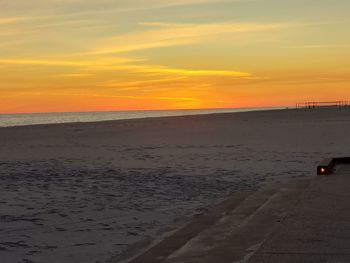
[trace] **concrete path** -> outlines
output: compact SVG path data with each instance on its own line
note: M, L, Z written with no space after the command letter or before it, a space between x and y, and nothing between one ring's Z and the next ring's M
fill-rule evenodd
M164 263L209 263L211 262L230 263L241 260L254 251L266 237L279 223L287 214L289 209L296 203L295 196L299 196L301 192L308 183L304 181L290 183L287 187L278 185L265 187L247 198L242 204L222 218L219 223L207 229L191 240L184 246L166 259Z
M231 263L238 262L245 263L284 262L288 263L307 262L350 262L350 165L339 166L334 176L316 177L311 180L294 181L284 185L278 184L265 187L255 192L244 192L227 200L213 209L207 214L196 218L189 224L155 246L128 262L133 263Z
M264 243L254 256L249 261L250 263L277 262L293 263L304 262L313 263L327 262L331 263L350 262L350 165L339 166L337 171L332 175L323 177L319 177L313 180L297 206L290 213L281 225Z

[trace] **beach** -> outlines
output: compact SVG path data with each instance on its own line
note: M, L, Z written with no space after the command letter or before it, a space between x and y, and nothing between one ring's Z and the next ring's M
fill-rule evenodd
M305 178L315 176L315 166L323 158L349 155L350 109L319 108L310 110L300 109L281 110L138 119L100 122L40 125L0 128L0 257L3 262L59 263L82 262L90 263L105 262L117 262L127 254L138 253L144 246L156 241L185 223L195 214L203 213L212 206L243 189L257 188L265 184Z

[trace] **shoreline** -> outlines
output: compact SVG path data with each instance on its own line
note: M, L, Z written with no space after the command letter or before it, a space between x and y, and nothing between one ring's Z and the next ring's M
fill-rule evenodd
M286 110L290 109L286 107L272 107L270 108L248 108L216 109L212 109L178 110L169 110L169 112L186 111L203 111L214 110L212 111L219 110L231 110L233 111L223 112L203 113L179 115L160 116L138 117L134 117L122 119L101 120L87 121L76 121L68 122L48 123L26 124L22 125L2 126L0 124L0 129L3 128L26 127L29 126L40 126L66 124L94 123L109 122L131 120L140 120L160 118L184 117L189 116L189 117L206 115L221 114L228 114L239 113L254 112L271 111ZM34 115L45 115L45 116L53 114L68 114L66 115L75 114L100 114L119 113L119 111L112 112L78 112L56 113L36 113L30 114L32 113L26 114L6 114L0 115L0 121L2 116L12 116L23 115L27 116ZM161 110L157 110L155 111L145 111L148 112L164 112ZM141 112L145 112L143 111L120 111L123 112ZM238 110L234 112L233 110Z
M0 113L0 117L2 115L26 115L45 114L73 114L78 113L76 114L93 113L108 113L129 112L149 112L170 111L201 111L222 110L238 110L243 109L241 110L250 109L265 109L282 108L280 109L293 107L291 106L277 106L275 107L252 107L232 108L211 108L179 109L166 109L146 110L148 109L142 110L125 110L105 111L85 111L79 112L81 111L55 112L28 112L8 113Z

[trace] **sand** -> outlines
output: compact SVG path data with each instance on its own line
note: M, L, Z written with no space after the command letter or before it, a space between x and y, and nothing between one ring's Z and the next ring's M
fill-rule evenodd
M62 263L81 262L89 263L115 261L125 253L137 252L135 243L153 239L183 224L194 214L205 212L209 207L244 188L255 188L267 183L315 176L315 166L321 158L350 155L350 109L343 110L326 108L313 110L285 110L130 120L90 123L26 126L0 129L0 262Z

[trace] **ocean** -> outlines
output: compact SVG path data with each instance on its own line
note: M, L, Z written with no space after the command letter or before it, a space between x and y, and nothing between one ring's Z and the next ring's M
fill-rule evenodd
M268 110L282 109L275 107L273 108L237 108L215 109L205 109L183 110L150 110L128 111L97 112L81 112L59 113L42 113L20 114L0 114L0 127L24 126L28 125L51 124L67 123L86 122L107 121L128 119L147 118L162 117L179 116L196 115L220 113L229 113L255 111Z

